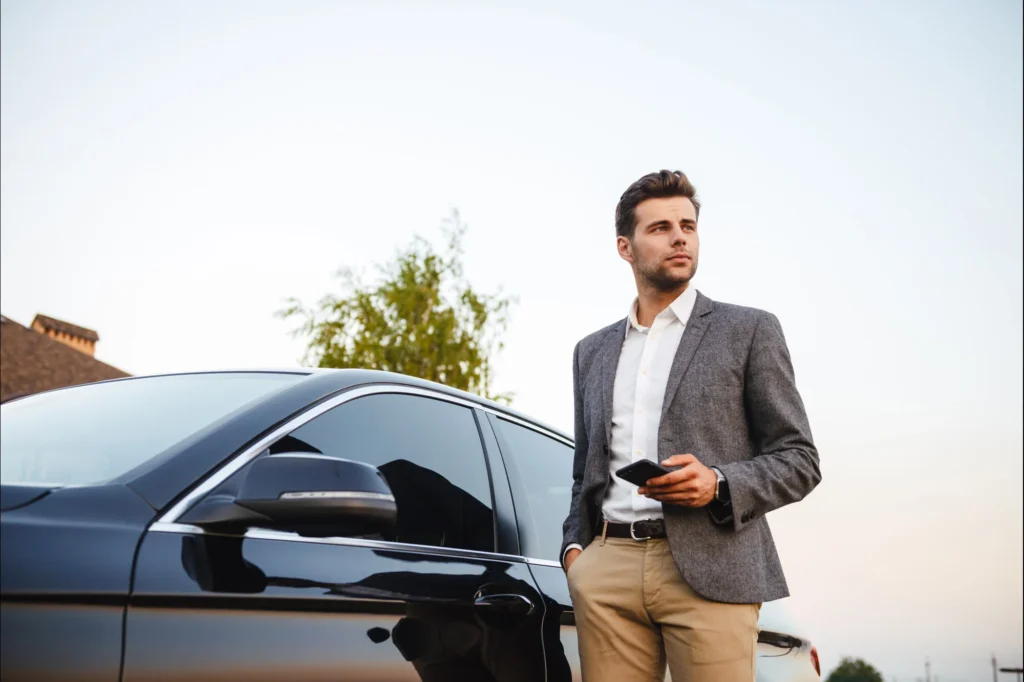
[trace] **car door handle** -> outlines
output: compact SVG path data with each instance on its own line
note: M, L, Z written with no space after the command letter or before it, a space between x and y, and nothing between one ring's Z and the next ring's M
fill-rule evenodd
M474 606L487 612L502 612L521 617L531 616L535 609L535 604L525 595L509 593L500 593L477 596L474 601Z

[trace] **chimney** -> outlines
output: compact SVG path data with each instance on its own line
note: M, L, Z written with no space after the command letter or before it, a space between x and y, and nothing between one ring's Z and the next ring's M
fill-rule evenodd
M91 356L95 356L95 347L100 337L96 331L82 327L54 318L43 315L37 314L31 325L32 329L85 354Z

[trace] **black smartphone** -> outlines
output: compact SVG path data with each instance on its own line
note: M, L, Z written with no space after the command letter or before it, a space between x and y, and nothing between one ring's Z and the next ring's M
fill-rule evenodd
M633 484L639 486L645 485L648 480L670 473L671 471L647 459L637 461L619 469L615 472L616 476Z

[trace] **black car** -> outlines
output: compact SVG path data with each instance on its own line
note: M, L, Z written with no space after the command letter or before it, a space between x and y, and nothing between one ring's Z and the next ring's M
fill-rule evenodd
M442 386L397 375L360 370L196 373L124 379L53 391L12 401L0 407L0 679L15 680L467 680L524 681L580 679L571 603L558 554L571 489L571 438L502 406ZM763 646L799 648L805 641L763 639Z

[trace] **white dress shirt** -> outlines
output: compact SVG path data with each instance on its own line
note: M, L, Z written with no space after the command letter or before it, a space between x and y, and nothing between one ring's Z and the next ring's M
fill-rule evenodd
M610 455L611 478L602 507L604 518L612 522L626 523L646 519L663 518L662 503L639 495L638 487L615 476L615 470L645 458L659 464L658 441L661 416L669 374L680 342L696 301L696 288L689 287L657 316L649 328L640 325L637 318L637 299L631 306L625 338L618 362L613 391ZM582 548L577 544L571 544L565 549Z

